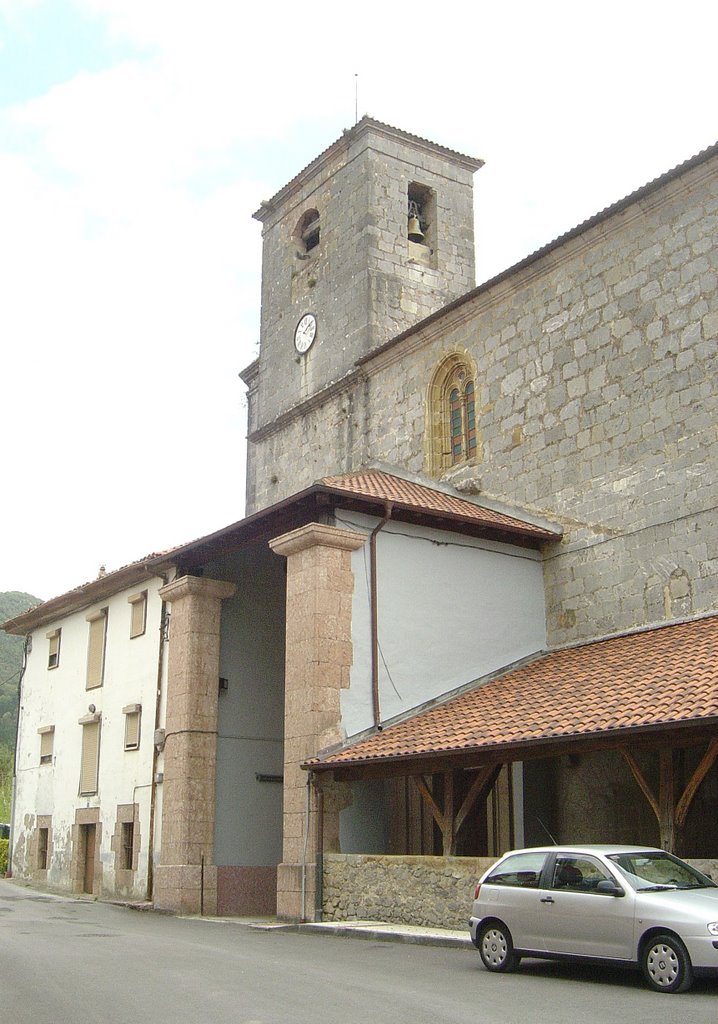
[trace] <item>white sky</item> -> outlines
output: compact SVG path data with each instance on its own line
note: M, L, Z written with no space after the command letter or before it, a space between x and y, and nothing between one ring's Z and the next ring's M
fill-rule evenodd
M2 356L2 528L0 532L0 590L23 590L47 599L148 553L206 534L243 517L246 412L238 372L255 358L259 326L261 227L250 214L355 121L355 74L358 78L358 111L486 161L475 179L479 283L718 139L718 5L715 0L560 2L340 2L242 4L237 0L0 0L0 352Z

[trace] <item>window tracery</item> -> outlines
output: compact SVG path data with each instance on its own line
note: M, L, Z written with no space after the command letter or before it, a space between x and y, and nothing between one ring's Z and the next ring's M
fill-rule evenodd
M429 467L433 475L439 475L445 470L461 463L475 460L480 456L476 409L476 370L468 356L454 354L443 361L434 375L429 391L429 419L430 427L429 450Z

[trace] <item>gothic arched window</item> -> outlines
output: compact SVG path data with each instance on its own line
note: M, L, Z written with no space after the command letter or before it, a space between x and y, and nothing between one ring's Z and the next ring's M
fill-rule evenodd
M437 476L444 470L461 463L475 459L479 454L479 444L476 415L476 371L467 358L456 354L447 358L436 371L429 389L429 414L430 432L428 447L430 471Z

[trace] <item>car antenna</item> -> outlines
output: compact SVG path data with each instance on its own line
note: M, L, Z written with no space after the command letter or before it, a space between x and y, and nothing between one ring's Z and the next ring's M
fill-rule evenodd
M537 814L536 819L551 840L553 844L557 846L557 842L545 824Z

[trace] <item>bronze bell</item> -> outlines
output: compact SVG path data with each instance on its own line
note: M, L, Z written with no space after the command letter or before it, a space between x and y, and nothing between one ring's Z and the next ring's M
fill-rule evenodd
M425 236L421 229L419 218L415 215L408 218L408 237L411 241L420 243L423 242Z

